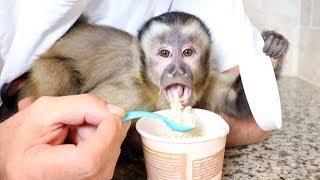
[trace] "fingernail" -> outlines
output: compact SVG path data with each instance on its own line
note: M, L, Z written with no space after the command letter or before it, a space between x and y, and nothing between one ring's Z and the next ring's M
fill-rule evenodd
M108 104L107 107L108 111L109 111L114 114L121 116L121 117L124 116L125 111L124 110L124 109L118 106L112 104Z

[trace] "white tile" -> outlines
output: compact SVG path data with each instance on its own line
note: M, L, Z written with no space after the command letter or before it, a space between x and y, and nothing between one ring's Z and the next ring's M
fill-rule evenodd
M302 28L301 27L300 42L299 68L298 72L301 77L318 85L320 85L320 53L319 49L320 45L320 29Z
M311 10L312 0L301 0L301 25L306 26L310 26L311 24L311 16L312 8Z
M312 17L312 26L320 27L320 0L313 0L313 5L311 6L313 6L312 15L313 19Z

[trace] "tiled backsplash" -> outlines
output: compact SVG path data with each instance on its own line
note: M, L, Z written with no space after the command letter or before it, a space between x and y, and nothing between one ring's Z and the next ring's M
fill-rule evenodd
M312 82L320 86L320 0L301 0L301 17L300 38L299 55L298 74L301 78Z
M311 16L312 12L311 7L312 9L312 5L311 1L313 0L301 0L301 17L300 22L302 26L308 25L308 27L311 23Z
M310 4L309 6L313 7L312 8L311 13L309 18L310 18L312 22L312 26L319 27L320 25L320 0L303 0L302 4L308 4L306 5ZM303 8L302 11L304 11ZM309 9L308 11L310 11Z

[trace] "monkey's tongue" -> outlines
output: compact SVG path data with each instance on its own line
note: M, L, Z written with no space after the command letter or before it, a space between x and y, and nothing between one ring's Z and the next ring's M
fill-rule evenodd
M191 89L188 87L184 85L176 84L168 86L165 90L166 94L166 98L168 102L170 102L174 101L175 95L176 94L177 94L182 104L186 104L187 103L189 98L191 94Z

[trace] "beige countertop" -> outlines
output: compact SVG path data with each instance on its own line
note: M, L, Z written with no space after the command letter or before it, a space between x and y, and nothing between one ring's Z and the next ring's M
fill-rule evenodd
M282 129L274 132L271 138L261 143L237 148L227 149L225 156L224 167L224 174L223 179L313 179L320 180L320 88L299 79L286 77L280 80L279 85L282 105L283 117L283 124Z

